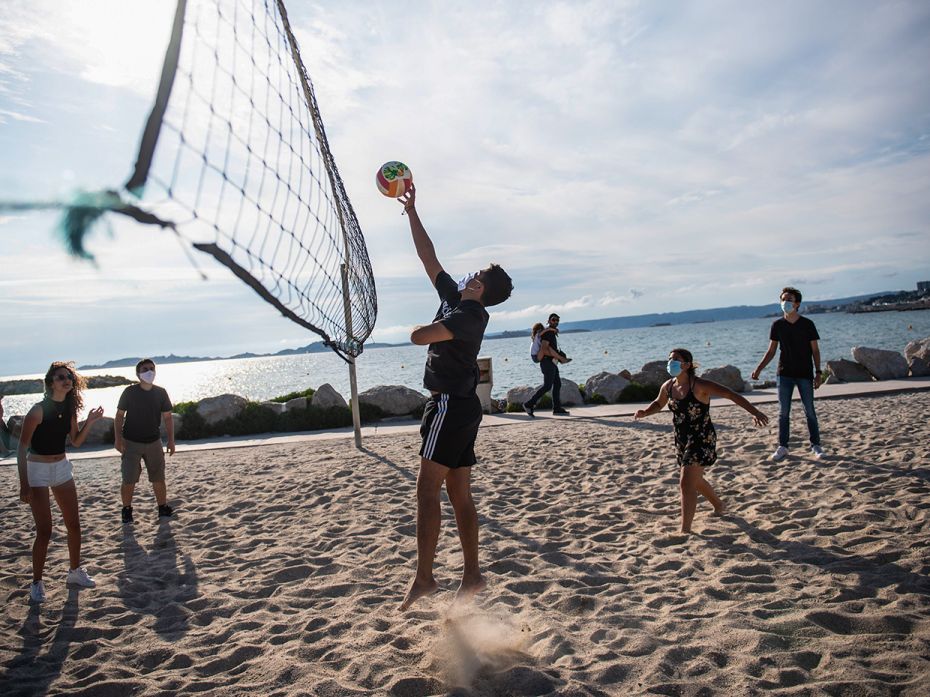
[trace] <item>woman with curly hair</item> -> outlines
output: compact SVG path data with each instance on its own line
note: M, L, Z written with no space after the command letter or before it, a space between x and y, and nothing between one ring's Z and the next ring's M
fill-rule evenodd
M91 424L103 416L103 407L90 410L84 423L79 428L78 415L83 407L82 392L86 385L85 379L78 374L72 362L53 362L44 378L44 399L29 410L23 422L18 453L18 466L21 502L30 504L36 527L36 538L32 549L33 580L30 590L30 601L43 602L46 596L42 579L52 528L52 519L49 489L56 500L66 526L70 565L66 583L93 588L96 584L81 565L81 532L76 489L72 474L72 466L65 453L65 439L70 436L73 447L80 447L87 437Z
M684 349L676 348L670 352L667 369L672 378L664 384L655 400L645 409L638 410L635 415L636 421L658 412L667 404L672 413L680 477L682 533L690 533L699 492L710 501L717 515L722 515L724 508L723 504L703 475L705 468L716 461L716 433L709 414L710 398L717 397L730 400L748 412L758 427L768 424L768 417L741 396L723 385L696 376L692 353Z

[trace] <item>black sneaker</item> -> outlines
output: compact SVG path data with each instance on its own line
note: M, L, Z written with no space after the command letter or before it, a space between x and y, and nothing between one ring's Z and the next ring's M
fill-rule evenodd
M526 401L522 406L524 411L532 418L535 418L534 412L535 408Z
M559 408L561 409L554 409L552 413L553 413L553 415L563 416L567 416L571 413L569 411Z
M158 505L158 512L159 518L164 517L171 517L173 513L173 508L167 504L165 505Z
M133 523L133 510L131 506L124 506L121 511L121 515L122 523L124 524Z

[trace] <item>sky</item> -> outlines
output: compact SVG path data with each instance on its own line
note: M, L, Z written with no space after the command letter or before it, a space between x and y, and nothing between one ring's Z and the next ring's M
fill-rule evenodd
M413 326L431 321L438 302L416 257L401 206L377 192L373 177L381 162L399 159L410 166L417 186L418 209L444 267L457 277L495 261L510 271L516 288L509 302L491 309L490 332L525 328L554 310L566 321L776 301L782 286L795 284L809 301L907 288L930 278L930 9L926 2L522 2L408 2L402 7L351 0L290 3L287 9L318 99L333 154L364 233L378 289L377 341L404 342ZM96 363L123 356L175 354L220 356L301 346L319 338L285 319L209 257L194 253L172 233L107 216L88 241L94 263L69 258L57 236L55 213L0 213L0 376L41 372L54 358ZM127 179L155 92L173 15L172 3L141 0L5 0L0 29L0 202L65 200L77 191L118 186Z

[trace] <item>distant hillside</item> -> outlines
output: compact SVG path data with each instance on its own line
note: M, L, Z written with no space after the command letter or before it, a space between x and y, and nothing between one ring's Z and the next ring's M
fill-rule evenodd
M756 318L770 316L781 315L781 310L778 302L766 305L750 306L745 305L665 313L655 313L642 315L596 319L592 320L561 321L560 330L573 329L585 329L594 331L641 327ZM845 298L802 302L802 314L816 314L820 312L841 311L847 306L880 295L876 293Z
M321 342L315 342L302 347L291 349L284 349L272 354L260 354L248 352L224 357L205 357L179 356L172 354L165 356L147 356L157 364L165 364L210 361L262 357L282 356L317 353L332 351ZM143 357L127 357L109 361L98 365L85 365L79 366L79 370L102 369L120 367L135 367ZM366 350L395 346L399 344L372 342L365 345Z
M757 306L736 306L666 313L656 313L642 315L562 322L560 326L561 333L568 333L666 325L754 318L779 315L782 311L777 303ZM224 357L198 357L169 355L150 357L158 364L176 363L321 353L331 351L321 342L316 342L293 349L284 349L272 354L242 353ZM819 312L841 311L847 306L894 292L884 292L822 301L804 302L802 310L805 314L815 314ZM109 361L99 365L82 365L80 369L102 369L120 367L134 367L143 357L129 357ZM487 335L486 339L525 337L528 330L510 330ZM409 342L395 344L372 342L365 345L366 350L398 346L408 346Z

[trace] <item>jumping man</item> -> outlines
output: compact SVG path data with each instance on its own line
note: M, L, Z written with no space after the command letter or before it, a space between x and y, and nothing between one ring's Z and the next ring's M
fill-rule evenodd
M416 252L441 301L433 323L415 328L411 335L413 344L429 345L423 386L432 394L426 405L421 426L420 467L417 482L417 564L416 575L401 606L404 611L419 598L434 593L439 586L433 576L433 565L440 529L440 492L444 482L453 508L464 558L463 576L456 598L470 598L485 587L478 560L478 519L470 488L472 467L476 461L474 446L482 415L481 403L476 394L479 374L477 358L489 318L486 308L504 302L512 292L512 280L502 268L494 264L485 269L467 275L457 283L443 268L437 258L434 247L415 210L415 189L411 190L400 199L408 216Z

